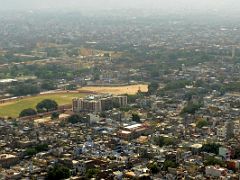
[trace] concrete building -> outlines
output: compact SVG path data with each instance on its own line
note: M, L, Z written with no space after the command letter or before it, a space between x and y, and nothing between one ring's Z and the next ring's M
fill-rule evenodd
M19 158L17 156L10 154L1 154L0 157L0 165L5 168L9 168L9 167L18 163Z
M123 139L129 140L137 138L141 136L142 135L147 135L151 133L152 131L150 127L151 126L149 126L145 124L144 124L136 123L138 124L128 125L126 126L121 129L117 132L118 137L122 138Z
M84 112L82 111L89 112L94 112L96 113L108 110L110 110L116 105L120 107L123 107L127 105L127 96L121 96L103 95L91 95L85 98L81 98L73 99L72 103L73 107L73 112L77 113L78 112Z
M214 177L218 177L225 176L227 173L226 169L224 168L212 166L207 166L205 170L206 175L209 176Z
M226 160L230 160L231 152L231 148L229 147L219 147L219 155L223 157L225 161Z
M221 127L217 128L217 135L220 139L221 138L225 139L226 137L226 131L227 131L225 127Z

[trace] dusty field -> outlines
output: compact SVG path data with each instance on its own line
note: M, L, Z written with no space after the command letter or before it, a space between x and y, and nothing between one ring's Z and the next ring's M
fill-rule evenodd
M123 54L123 52L106 51L105 51L94 49L84 48L80 48L80 55L85 56L97 55L98 54L111 53L112 58L118 58L122 56Z
M78 90L87 91L92 91L98 93L108 93L117 95L122 94L135 94L137 93L139 89L143 92L147 92L148 90L148 85L146 84L139 84L137 85L121 86L112 87L102 86L90 86L81 88Z

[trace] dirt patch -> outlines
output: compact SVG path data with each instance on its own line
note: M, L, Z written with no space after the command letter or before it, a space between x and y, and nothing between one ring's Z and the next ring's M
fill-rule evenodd
M108 93L117 95L122 94L136 94L139 90L143 92L147 92L148 90L148 85L146 84L140 84L136 85L122 86L107 87L105 86L91 86L83 87L78 90L83 91L92 91L98 93Z

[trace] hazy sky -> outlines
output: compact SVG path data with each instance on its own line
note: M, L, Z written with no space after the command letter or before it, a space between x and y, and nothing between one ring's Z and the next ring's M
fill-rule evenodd
M0 0L0 9L4 10L15 9L21 10L22 9L47 9L45 8L57 9L61 8L62 9L122 9L131 8L152 9L150 8L156 9L167 10L165 11L172 10L181 11L185 10L200 11L204 10L210 11L239 12L240 15L240 0Z

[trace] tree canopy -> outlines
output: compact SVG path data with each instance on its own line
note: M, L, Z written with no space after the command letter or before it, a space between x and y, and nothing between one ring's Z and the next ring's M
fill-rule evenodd
M201 128L208 125L208 122L204 119L200 119L202 120L198 120L196 126L199 128Z
M140 116L137 114L132 114L132 121L139 122L140 122Z
M214 157L209 157L204 161L204 165L206 166L211 165L219 165L223 167L225 166L224 162L221 160Z
M47 151L48 149L48 145L46 144L40 144L29 148L27 148L25 153L29 156L32 156L38 153L43 151Z
M74 124L81 122L84 122L83 118L81 118L83 117L77 114L75 114L71 115L68 119L68 122Z
M51 167L48 171L47 178L49 180L55 179L53 180L59 180L66 179L70 177L70 170L66 167L62 165L58 164L56 164L52 169Z
M58 103L57 105L56 101L50 99L46 99L37 104L36 108L37 110L37 112L46 112L53 111L58 109Z
M20 114L19 113L19 117L23 117L36 115L37 113L35 109L29 108L27 109L22 110Z
M17 84L11 87L9 90L10 93L15 96L19 96L32 95L37 94L41 91L40 90L38 86L34 85L31 83L20 83L22 84Z
M155 137L154 140L155 144L161 147L166 146L172 145L175 144L176 140L176 139L170 137L158 136L160 137Z
M91 178L98 176L96 175L100 173L100 170L96 168L91 168L93 169L88 169L86 173L86 177L90 179Z
M179 165L175 162L171 160L165 160L163 164L163 170L166 171L167 171L169 167L173 168L177 168L178 166Z
M200 109L203 105L203 103L201 102L195 102L189 101L191 102L188 102L186 106L185 106L181 112L181 114L195 114L196 111Z
M60 118L59 117L59 113L58 112L54 112L51 114L51 118L52 120Z
M153 174L157 174L160 170L160 169L157 163L155 162L153 163L152 163L147 167L150 169Z
M202 151L210 153L218 154L219 148L220 146L221 148L221 145L216 143L206 143L208 144L204 144L201 149Z

